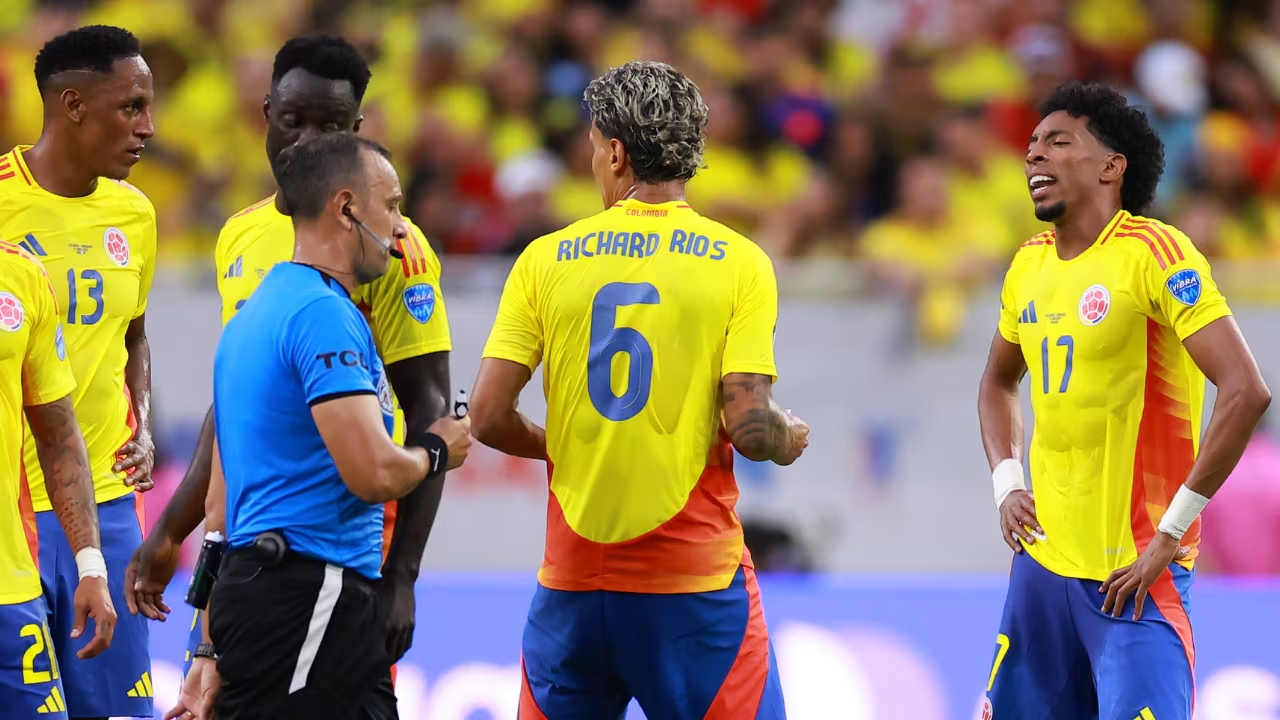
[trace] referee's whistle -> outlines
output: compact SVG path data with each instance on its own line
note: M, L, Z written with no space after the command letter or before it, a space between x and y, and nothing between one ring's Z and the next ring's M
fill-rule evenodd
M453 406L453 412L455 417L459 419L466 417L468 413L468 398L465 390L459 389Z

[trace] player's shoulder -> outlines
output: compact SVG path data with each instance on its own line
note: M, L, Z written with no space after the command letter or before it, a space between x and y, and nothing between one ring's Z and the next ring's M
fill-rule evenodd
M706 235L713 250L716 244L721 243L726 260L738 256L749 264L768 263L772 262L766 251L757 243L745 235L718 221L695 212L690 230L699 235ZM694 237L695 247L701 243Z
M1135 256L1143 264L1156 266L1159 270L1164 271L1188 261L1204 263L1203 257L1189 237L1172 225L1154 218L1123 213L1117 219L1115 226L1103 242L1128 255Z
M153 203L143 191L126 181L104 178L99 181L102 194L113 204L132 208L152 224L156 222L157 213Z
M256 227L275 221L280 213L274 209L275 195L271 195L244 208L232 214L224 223L220 234L233 233L249 228Z
M47 284L47 271L39 259L20 245L6 241L0 241L0 287L8 287L29 288Z
M1056 253L1056 232L1052 230L1047 230L1031 237L1022 243L1015 252L1011 262L1009 272L1014 273L1030 264L1035 264L1051 253Z
M16 147L0 156L0 197L9 196L30 189L33 185L27 171L20 160L16 156L20 149Z

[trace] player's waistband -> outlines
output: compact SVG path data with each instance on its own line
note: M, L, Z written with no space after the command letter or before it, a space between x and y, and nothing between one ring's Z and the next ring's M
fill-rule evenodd
M357 570L343 566L328 560L301 553L291 548L282 530L274 530L258 534L249 544L232 546L228 550L222 564L223 568L245 564L252 564L264 570L273 568L290 566L323 568L331 566L343 569L344 577L366 585L371 585L373 581Z

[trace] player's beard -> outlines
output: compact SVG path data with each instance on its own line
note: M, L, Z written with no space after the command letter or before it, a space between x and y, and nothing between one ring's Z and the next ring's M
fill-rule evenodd
M1066 208L1066 201L1058 201L1058 202L1045 205L1041 205L1037 204L1034 209L1035 217L1042 222L1052 222L1059 219L1065 214Z

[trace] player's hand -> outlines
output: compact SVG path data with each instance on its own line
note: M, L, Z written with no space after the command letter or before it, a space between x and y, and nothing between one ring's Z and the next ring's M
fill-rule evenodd
M1136 562L1113 572L1100 586L1100 592L1107 594L1102 606L1102 612L1118 618L1122 615L1125 604L1130 596L1134 596L1135 603L1133 620L1139 620L1150 588L1169 567L1174 560L1185 558L1190 552L1190 547L1180 547L1179 541L1164 532L1158 532Z
M195 659L183 682L178 703L164 715L164 720L211 720L213 716L213 704L222 683L214 659L201 657Z
M129 612L136 616L140 610L146 618L163 622L172 610L164 603L162 595L177 569L181 553L181 543L161 533L151 533L135 551L127 567L124 588L124 595Z
M798 417L792 414L790 410L786 410L785 415L788 434L786 444L782 452L774 461L777 465L786 466L795 462L809 445L808 438L810 429L807 423Z
M104 651L111 645L117 618L105 579L91 576L80 581L74 595L75 618L71 635L71 639L77 639L83 634L87 618L93 618L95 625L95 634L93 639L76 654L81 659L91 659Z
M398 662L411 647L415 628L416 608L416 601L413 582L385 575L378 584L379 605L384 618L385 633L387 652L392 663Z
M428 431L437 435L443 439L448 447L448 471L461 466L468 456L473 440L470 433L471 423L470 416L459 419L448 415L437 420L429 427Z
M1045 540L1044 532L1037 520L1033 493L1026 490L1015 490L1007 496L999 509L1003 540L1017 553L1024 552L1020 539L1028 545L1034 544L1037 538Z
M129 473L124 481L126 485L135 487L138 491L145 492L151 490L154 486L152 475L154 464L155 447L150 434L139 432L135 437L124 445L118 455L118 459L112 469L116 472L125 472Z

